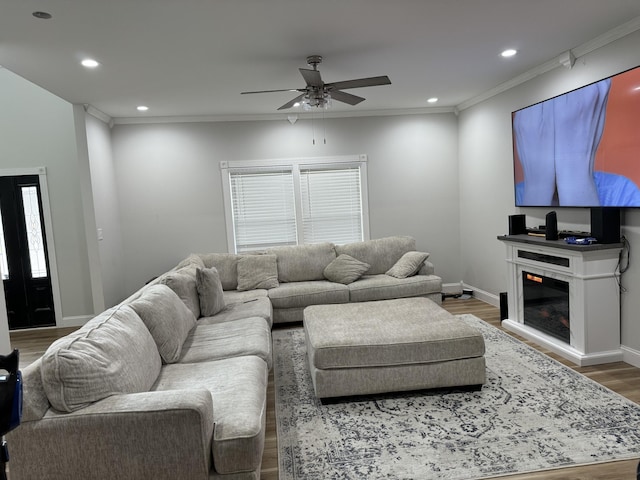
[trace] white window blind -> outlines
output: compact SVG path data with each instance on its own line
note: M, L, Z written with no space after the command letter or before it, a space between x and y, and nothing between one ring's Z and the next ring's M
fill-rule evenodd
M295 211L295 202L292 170L269 171L265 170L244 171L230 172L230 179L233 221L236 249L238 253L246 251L281 245L295 245L297 241Z
M223 193L229 252L239 253L276 246L328 242L342 244L369 239L366 161L366 155L349 155L351 156L237 161L220 161L223 184Z
M300 166L300 189L302 208L302 227L304 243L331 242L341 244L363 240L363 222L360 167L329 167L321 168Z

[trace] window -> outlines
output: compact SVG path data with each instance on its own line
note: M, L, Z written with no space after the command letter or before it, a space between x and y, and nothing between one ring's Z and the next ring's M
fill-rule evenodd
M240 252L280 245L295 245L297 237L296 229L293 182L292 170L278 170L272 171L259 169L246 171L231 172L229 176L231 191L233 223L236 251Z
M240 162L221 162L229 251L239 253L274 246L326 242L341 244L369 239L366 185L366 155L344 157Z

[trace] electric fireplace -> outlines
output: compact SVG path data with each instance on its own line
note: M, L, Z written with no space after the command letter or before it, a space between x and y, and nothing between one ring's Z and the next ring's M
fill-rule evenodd
M565 281L530 272L522 271L524 324L550 335L566 343L570 343L569 287L569 283Z
M503 327L564 357L581 366L615 362L623 359L623 351L620 344L620 301L619 276L617 266L622 244L570 245L561 240L549 241L544 238L526 235L508 235L497 237L506 245L508 318L502 320Z

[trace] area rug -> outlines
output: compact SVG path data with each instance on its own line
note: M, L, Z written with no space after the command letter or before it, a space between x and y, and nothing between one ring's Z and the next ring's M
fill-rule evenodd
M420 479L471 480L592 463L640 457L640 407L510 336L472 315L460 315L459 319L481 330L486 342L487 382L481 391L446 390L354 397L323 404L315 398L306 358L304 335L301 327L273 331L277 429L280 480L360 479Z

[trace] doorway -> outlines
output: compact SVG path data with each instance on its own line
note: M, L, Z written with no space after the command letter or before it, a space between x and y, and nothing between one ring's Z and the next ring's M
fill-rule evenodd
M10 330L56 325L50 265L48 254L40 180L38 175L0 176L0 262L7 309L7 315Z

